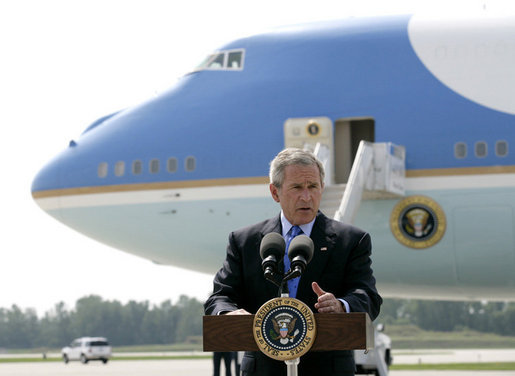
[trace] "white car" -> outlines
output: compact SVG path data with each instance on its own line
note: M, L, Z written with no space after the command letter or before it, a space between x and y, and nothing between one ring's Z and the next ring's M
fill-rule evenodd
M65 364L72 360L80 360L84 365L90 360L101 360L104 364L107 363L112 354L112 350L106 338L102 337L83 337L74 340L70 345L63 348L62 351L62 357Z
M378 324L374 331L375 347L366 353L362 350L354 350L354 356L357 370L355 374L373 374L377 376L386 376L389 367L393 360L391 353L391 341L390 337L383 333L384 328L384 324Z

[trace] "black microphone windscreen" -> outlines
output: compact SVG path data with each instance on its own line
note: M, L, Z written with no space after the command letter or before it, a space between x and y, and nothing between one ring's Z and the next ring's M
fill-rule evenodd
M272 254L276 257L278 262L284 255L285 251L285 242L283 237L278 233L272 232L265 235L262 240L260 246L260 255L262 259L264 259Z
M313 257L314 251L314 246L313 242L311 238L305 235L298 235L292 240L289 246L288 252L288 256L291 260L295 257L300 255L304 257L307 263L309 263Z

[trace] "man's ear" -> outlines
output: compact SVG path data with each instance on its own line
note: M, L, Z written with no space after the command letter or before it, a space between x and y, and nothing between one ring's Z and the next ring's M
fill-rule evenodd
M271 194L273 198L276 202L280 202L278 191L278 188L274 185L271 183L269 186Z

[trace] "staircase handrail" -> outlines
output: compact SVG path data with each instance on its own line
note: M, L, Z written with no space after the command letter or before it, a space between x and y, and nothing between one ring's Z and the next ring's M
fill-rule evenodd
M373 161L374 153L372 143L364 141L361 141L358 148L354 162L352 167L344 194L339 208L334 215L334 219L346 223L352 223L355 216L360 205L364 188L368 179L373 171Z

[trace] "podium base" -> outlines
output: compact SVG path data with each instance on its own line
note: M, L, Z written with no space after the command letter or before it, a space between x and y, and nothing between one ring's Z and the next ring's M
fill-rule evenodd
M296 358L294 359L285 361L287 368L287 376L298 376L298 365L300 362L300 358Z

